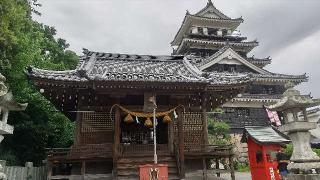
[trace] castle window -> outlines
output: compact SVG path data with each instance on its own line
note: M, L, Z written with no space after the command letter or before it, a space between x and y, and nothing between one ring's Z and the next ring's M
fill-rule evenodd
M200 34L204 34L203 29L202 27L198 27L198 33Z
M207 28L203 28L203 33L204 35L208 35L208 29Z
M233 72L231 73L235 72L235 67L230 67L230 72Z
M191 33L194 34L198 34L198 28L196 27L192 27L191 29Z
M247 108L237 108L237 116L245 117L249 117L250 115L250 110Z
M227 29L223 29L222 31L222 35L225 36L227 35L228 31Z
M217 35L217 29L212 28L208 28L208 35Z

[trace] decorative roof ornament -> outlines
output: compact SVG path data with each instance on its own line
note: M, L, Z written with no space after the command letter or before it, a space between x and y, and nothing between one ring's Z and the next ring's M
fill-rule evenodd
M210 0L208 0L207 4L210 5L214 5L212 1Z
M85 48L83 48L83 54L88 54L89 52L89 50Z

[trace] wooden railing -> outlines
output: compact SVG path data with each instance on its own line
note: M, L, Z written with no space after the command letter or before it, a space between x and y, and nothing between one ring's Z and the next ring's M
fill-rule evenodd
M231 145L198 145L196 146L189 146L185 147L185 153L188 154L188 153L197 154L217 155L232 155L233 153L232 148L234 147Z
M78 157L82 158L89 157L112 157L112 144L108 144L90 144L86 145L78 146L71 148L71 150L69 156L72 157Z
M121 143L119 147L119 153L121 156L134 155L140 155L153 154L154 148L153 144L131 144ZM169 152L168 145L169 144L157 144L157 152L158 154L167 153Z
M93 158L111 158L112 156L112 144L107 143L109 144L90 144L74 146L70 148L53 148L47 149L48 158L51 159L63 158L66 159L74 159Z

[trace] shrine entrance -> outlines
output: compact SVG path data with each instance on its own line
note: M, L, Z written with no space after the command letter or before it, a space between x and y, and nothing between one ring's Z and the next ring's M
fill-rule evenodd
M143 121L135 120L135 122L129 124L121 120L120 126L121 130L120 138L121 148L121 153L125 156L130 155L149 154L153 154L154 149L153 128L145 126ZM163 122L161 118L157 118L158 123L156 127L157 149L158 153L168 153L169 149L168 146L169 128L169 124Z

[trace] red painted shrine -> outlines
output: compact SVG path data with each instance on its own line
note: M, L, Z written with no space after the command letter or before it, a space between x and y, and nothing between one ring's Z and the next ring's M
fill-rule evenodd
M248 153L249 157L250 169L252 180L280 180L280 175L278 169L277 154L283 145L290 143L290 140L283 134L277 130L276 130L271 127L265 127L251 126L245 127L244 134L241 141L248 143Z

